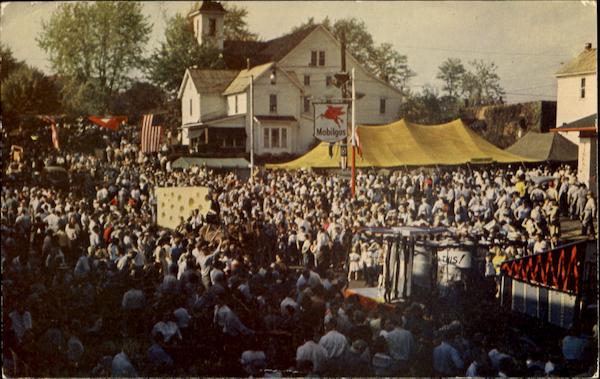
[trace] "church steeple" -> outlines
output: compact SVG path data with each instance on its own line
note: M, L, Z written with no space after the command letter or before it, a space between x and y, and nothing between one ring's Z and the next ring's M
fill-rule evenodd
M224 17L227 11L223 7L220 2L205 0L202 4L199 9L191 13L189 16L192 20L195 35L198 42L201 45L206 43L215 45L221 50L223 50L224 38Z

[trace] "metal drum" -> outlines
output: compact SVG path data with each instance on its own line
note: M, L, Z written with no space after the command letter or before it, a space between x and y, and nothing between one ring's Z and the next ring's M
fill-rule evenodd
M464 282L470 276L474 266L475 260L473 254L475 247L473 244L460 244L451 242L443 244L437 252L437 273L438 287L441 289L446 288L457 282Z

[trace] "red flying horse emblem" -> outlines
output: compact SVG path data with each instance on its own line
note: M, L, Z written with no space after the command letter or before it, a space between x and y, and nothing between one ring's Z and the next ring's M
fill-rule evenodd
M323 118L331 120L331 121L335 122L338 127L342 127L341 122L342 124L342 122L341 116L345 113L342 106L337 107L328 105L326 111L318 116L320 117L318 118Z

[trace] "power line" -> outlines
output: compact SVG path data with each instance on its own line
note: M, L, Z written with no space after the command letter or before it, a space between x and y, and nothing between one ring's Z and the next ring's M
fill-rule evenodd
M537 94L525 93L521 93L505 92L505 94L515 96L522 96L541 97L552 98L556 98L556 95L554 94Z
M514 56L535 56L558 57L571 57L571 55L565 54L554 54L536 53L514 52L487 51L466 50L445 48L433 47L429 47L409 45L396 45L396 47L403 48L407 48L427 50L454 52L458 53L477 54L497 55Z
M556 84L547 84L545 85L537 85L537 86L521 88L517 89L512 89L508 91L515 91L515 92L527 90L534 89L549 87L556 86Z

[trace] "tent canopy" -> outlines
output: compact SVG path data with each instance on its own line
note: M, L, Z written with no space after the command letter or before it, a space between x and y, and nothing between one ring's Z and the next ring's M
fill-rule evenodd
M188 168L194 166L205 166L211 168L249 168L249 163L246 159L242 158L211 158L189 157L180 157L173 162L172 167L175 168Z
M533 161L498 148L481 137L464 125L460 119L441 125L422 125L410 123L402 119L391 124L378 126L357 126L358 132L363 153L362 157L357 154L356 159L356 167L388 167L411 166L444 165L456 165L470 163L488 163L497 162L504 163ZM329 145L323 142L303 156L293 161L282 164L267 165L267 168L297 169L304 168L336 168L340 166L340 152L338 147L333 148L333 158L329 157Z
M506 149L507 152L529 158L536 161L545 161L564 162L577 161L578 157L578 146L561 135L557 133L546 133L528 132L514 144Z

